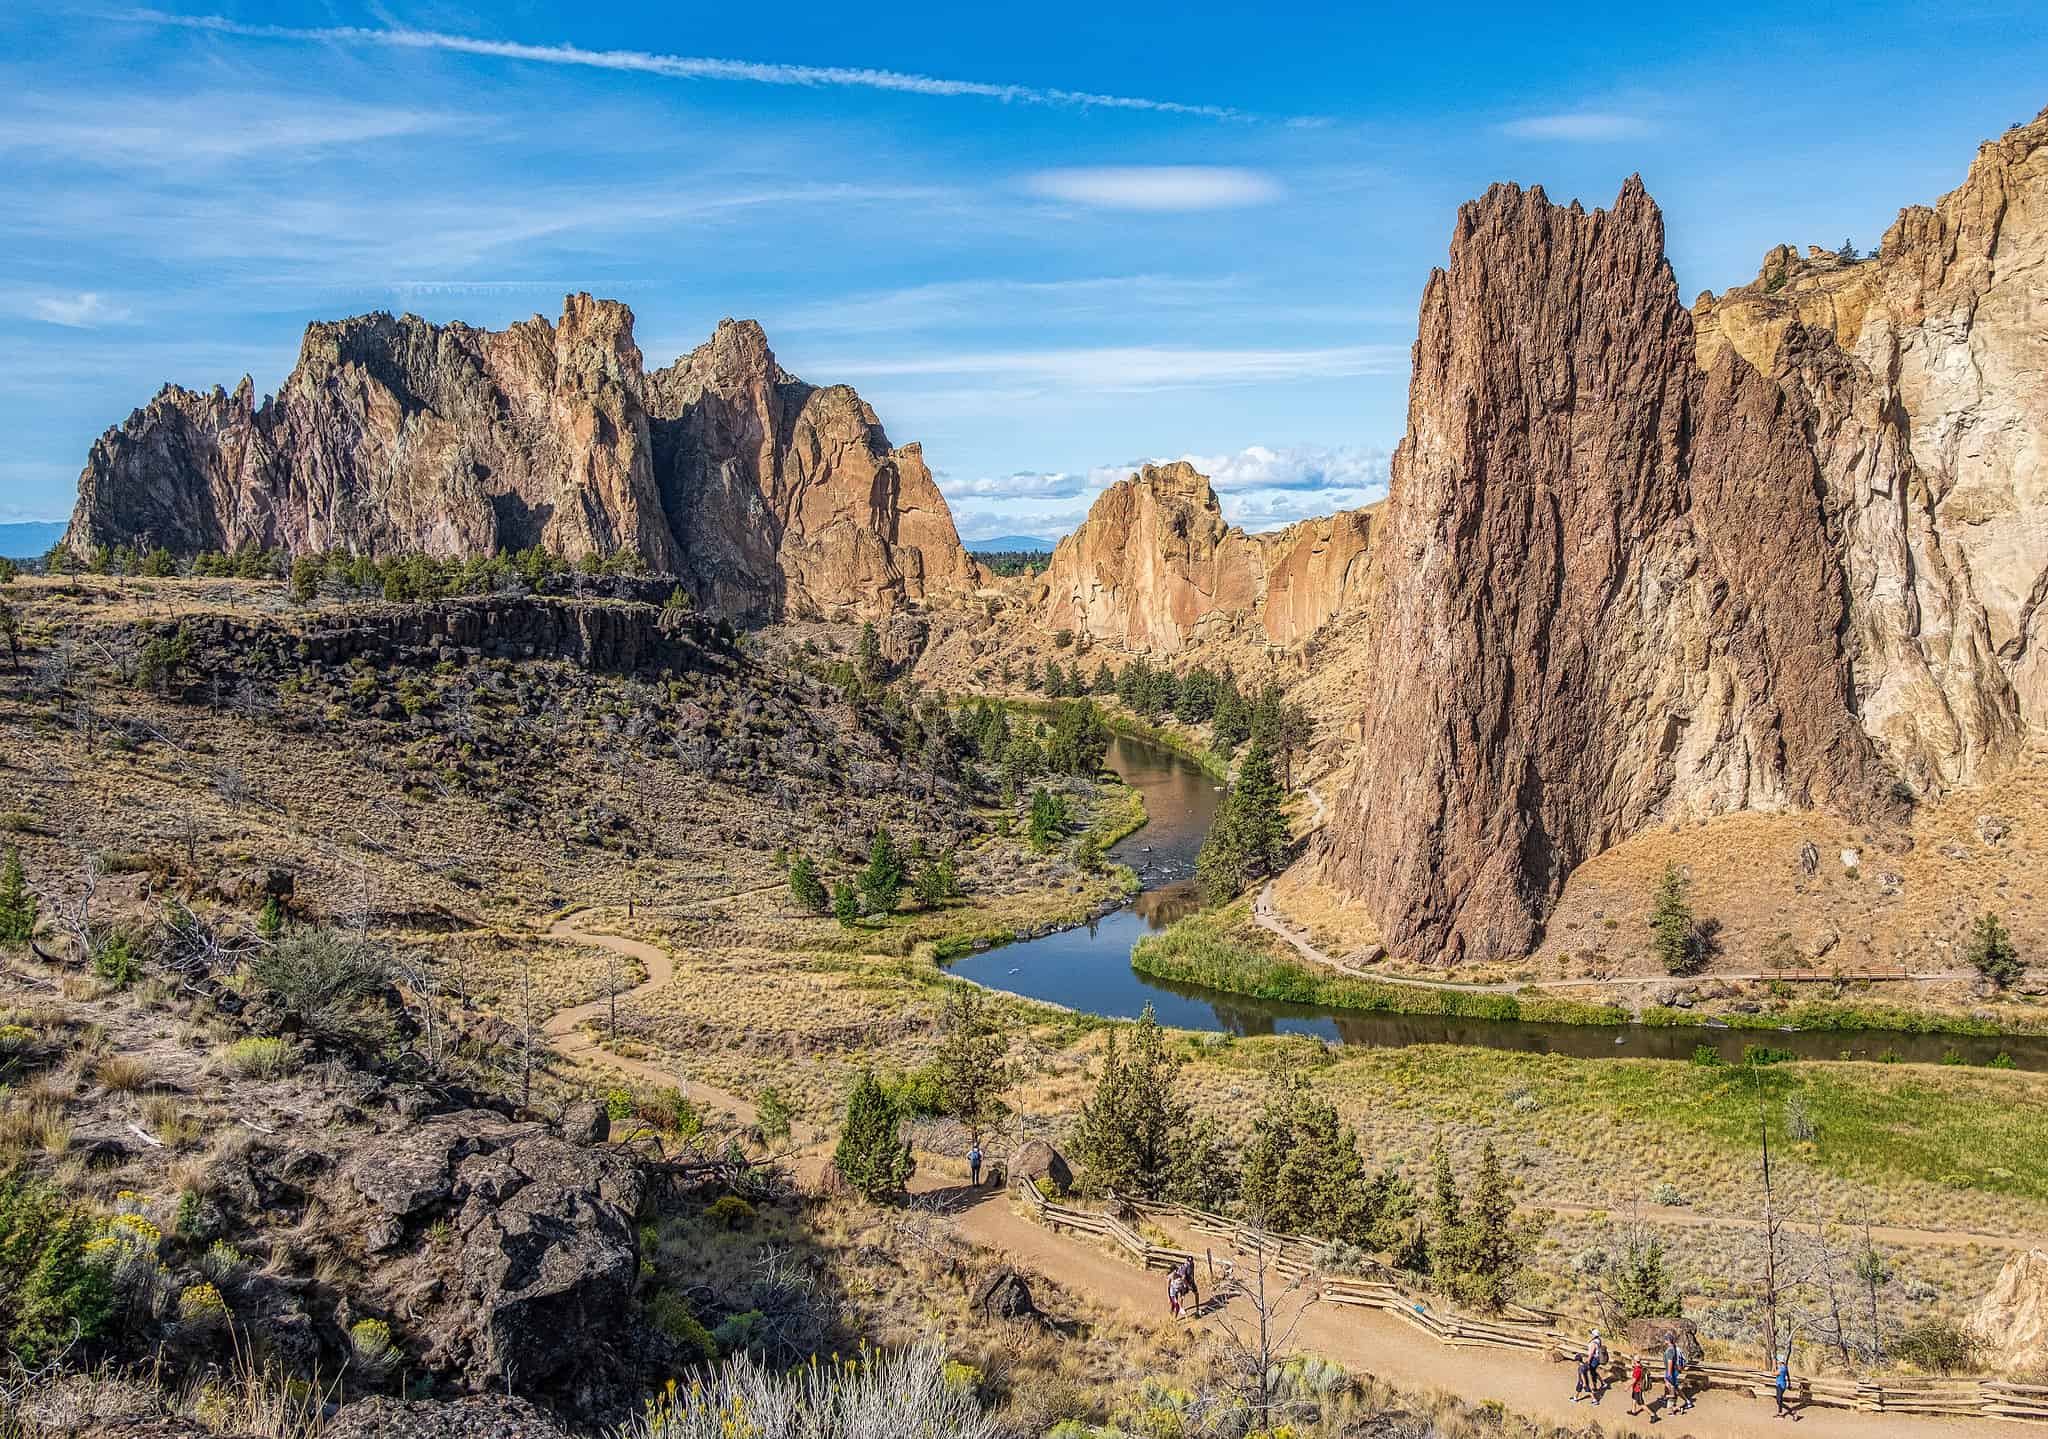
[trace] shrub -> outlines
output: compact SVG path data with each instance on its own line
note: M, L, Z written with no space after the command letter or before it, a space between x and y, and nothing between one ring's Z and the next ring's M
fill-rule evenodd
M750 1226L756 1217L755 1207L739 1195L727 1194L721 1196L706 1209L706 1218L728 1230L738 1230Z
M298 1066L299 1056L288 1042L280 1038L262 1037L249 1037L230 1043L217 1053L230 1071L242 1077L273 1078L292 1073Z
M2022 977L2025 968L2019 959L2009 933L1998 914L1986 912L1975 921L1965 951L1967 959L1977 971L2001 989Z
M854 1436L858 1439L897 1435L931 1435L954 1439L995 1439L1000 1427L984 1412L973 1390L948 1381L945 1354L928 1340L900 1353L868 1352L854 1359L804 1365L783 1372L738 1353L713 1375L685 1390L673 1385L649 1401L642 1416L619 1432L622 1439L731 1439L736 1432L759 1433L772 1417L774 1433Z
M230 1317L228 1307L218 1288L212 1282L202 1281L183 1289L178 1298L178 1315L182 1324L191 1328L209 1329L224 1326Z
M37 900L27 888L17 846L9 846L0 867L0 943L24 943L32 937L37 919ZM3 818L10 821L17 817L11 814Z
M1686 884L1676 865L1667 865L1654 897L1650 921L1653 952L1670 974L1690 974L1699 967L1705 956L1698 925L1685 895Z
M352 1360L375 1382L381 1382L396 1362L397 1354L390 1325L385 1321L371 1318L357 1321L348 1329Z
M672 1290L662 1290L646 1303L648 1317L658 1330L690 1352L701 1362L709 1363L718 1359L718 1346L712 1335L696 1317L686 1298Z
M96 1069L96 1077L103 1088L111 1093L134 1092L147 1086L152 1077L152 1070L147 1061L137 1056L115 1055L101 1059Z
M0 1332L4 1332L8 1349L29 1367L46 1361L75 1339L89 1341L98 1334L113 1313L113 1293L105 1260L94 1252L94 1223L84 1211L69 1204L53 1187L17 1170L0 1175Z
M296 1017L307 1033L323 1038L353 1042L373 1041L382 1031L381 1017L372 1020L361 1012L365 1001L383 992L390 978L385 956L366 945L357 944L325 929L299 929L249 962L250 979L287 1013Z
M1723 1066L1725 1062L1717 1047L1709 1044L1700 1044L1695 1047L1691 1060L1693 1066L1710 1068Z
M1922 1321L1905 1329L1893 1343L1892 1350L1896 1357L1924 1371L1946 1375L1973 1367L1978 1355L1978 1342L1965 1330L1950 1321L1936 1318Z
M117 929L106 934L99 942L94 952L93 963L95 971L101 978L118 987L125 988L140 976L142 965L141 947L126 931Z
M633 1094L623 1089L612 1089L606 1094L605 1101L606 1112L609 1119L614 1122L626 1120L635 1114L637 1106Z
M215 1286L230 1285L247 1266L247 1258L239 1249L223 1240L215 1240L197 1262L199 1269Z

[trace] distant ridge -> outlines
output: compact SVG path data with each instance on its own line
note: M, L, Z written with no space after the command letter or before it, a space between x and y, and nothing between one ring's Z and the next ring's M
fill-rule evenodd
M16 559L41 557L55 545L65 532L67 522L61 521L0 523L0 556Z
M978 554L1008 552L1041 552L1049 554L1057 547L1057 540L1041 537L1018 535L1009 535L965 542L965 547L970 554Z

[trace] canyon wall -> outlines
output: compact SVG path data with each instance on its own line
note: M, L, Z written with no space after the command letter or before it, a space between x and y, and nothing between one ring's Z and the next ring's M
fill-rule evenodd
M170 386L92 446L66 543L81 554L96 545L163 546L177 552L269 548L463 556L537 545L568 557L635 551L655 570L685 577L706 607L745 621L812 611L875 615L973 587L979 578L916 446L893 449L872 411L846 387L812 388L779 369L757 324L725 321L708 343L665 370L645 374L626 306L580 294L567 297L558 325L537 317L498 332L378 314L308 327L297 364L276 396L257 405L251 382L203 393Z
M1376 672L1360 721L1361 766L1325 830L1328 873L1370 908L1392 950L1454 962L1514 957L1530 949L1571 868L1652 820L1746 808L1874 808L1883 769L1850 712L1851 670L1841 572L1799 399L1731 354L1706 373L1695 364L1693 326L1664 257L1662 215L1633 178L1608 212L1553 205L1539 191L1499 185L1459 212L1448 269L1433 273L1422 302L1406 436L1397 452L1361 630Z
M1269 644L1293 648L1358 599L1372 532L1373 508L1308 520L1268 534L1250 535L1225 523L1211 483L1184 460L1158 466L1148 465L1098 496L1085 522L1058 544L1033 598L1044 625L1145 654L1172 655L1203 639L1253 625Z

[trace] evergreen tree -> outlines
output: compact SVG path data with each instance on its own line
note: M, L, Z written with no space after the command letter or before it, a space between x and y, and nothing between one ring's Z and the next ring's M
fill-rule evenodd
M966 1125L975 1144L979 1144L985 1132L1000 1122L1009 1111L1000 1097L1016 1077L1007 1060L1009 1043L995 1005L985 990L976 985L960 984L950 994L945 1011L945 1031L936 1062L945 1111Z
M1463 1211L1447 1149L1439 1138L1433 1149L1431 1160L1431 1188L1429 1212L1428 1265L1430 1274L1444 1281L1462 1266Z
M687 615L693 611L693 602L689 594L682 589L680 585L675 585L663 605L663 613L670 615Z
M873 1200L901 1191L915 1168L910 1147L900 1138L898 1109L870 1070L863 1070L849 1097L844 1123L834 1154L834 1166L841 1178L854 1190Z
M1099 664L1091 686L1091 692L1097 695L1109 695L1114 693L1116 688L1116 673L1106 659Z
M1106 721L1093 702L1084 698L1062 703L1057 709L1044 745L1044 762L1051 771L1092 777L1101 769L1111 735Z
M258 916L256 926L259 935L265 940L274 942L282 935L285 923L285 913L277 894L268 894Z
M289 592L293 601L300 604L309 603L317 594L325 575L324 558L318 554L308 553L294 557L289 582Z
M25 943L32 937L37 917L37 900L27 886L17 846L8 846L4 861L0 863L0 942L15 944Z
M1470 1201L1462 1218L1456 1270L1451 1281L1453 1292L1466 1301L1497 1310L1509 1299L1533 1236L1514 1217L1514 1199L1493 1142L1488 1138L1482 1150L1479 1172L1473 1186Z
M1184 1149L1190 1141L1190 1108L1174 1093L1178 1063L1167 1051L1152 1008L1148 1003L1137 1023L1126 1030L1113 1025L1106 1038L1103 1060L1093 1097L1085 1102L1072 1144L1087 1188L1096 1193L1127 1192L1150 1198L1161 1194L1184 1166ZM1129 1035L1120 1045L1119 1033Z
M12 603L0 598L0 637L4 637L8 645L10 672L19 671L19 621Z
M1239 1184L1238 1165L1213 1120L1205 1118L1193 1121L1184 1138L1176 1144L1164 1186L1167 1199L1211 1212L1227 1209L1238 1196Z
M841 927L850 929L854 927L861 913L860 900L852 885L842 881L832 890L832 911Z
M1997 913L1985 912L1974 922L1965 952L1970 964L1994 984L2002 988L2016 981L2023 975L2025 967L2019 958L2008 931Z
M809 857L800 853L793 856L788 865L788 883L792 899L798 907L808 913L823 914L832 912L832 901L817 873L815 865Z
M1654 897L1650 922L1653 952L1669 973L1676 975L1690 973L1697 968L1702 956L1697 923L1685 896L1685 882L1675 864L1667 864Z
M1032 848L1042 853L1049 850L1068 828L1069 818L1063 797L1042 787L1033 792L1027 838Z
M870 913L886 915L896 907L905 876L903 860L886 825L878 828L871 845L869 864L861 873L859 883L862 897Z
M1665 1249L1661 1240L1653 1238L1646 1241L1631 1234L1627 1253L1617 1273L1612 1298L1621 1317L1627 1319L1666 1317L1676 1312L1676 1298L1670 1294L1665 1267Z
M917 872L913 885L920 904L927 908L935 907L947 899L959 897L960 890L952 858L948 854L929 859Z
M1270 760L1261 741L1255 739L1243 758L1231 790L1212 822L1211 829L1197 858L1197 877L1205 899L1212 904L1224 903L1240 894L1257 878L1277 872L1286 862L1289 840L1282 793L1273 776Z
M859 637L856 662L858 675L864 680L879 681L887 677L888 665L882 653L877 630L872 622L865 622Z
M1273 1097L1255 1128L1255 1138L1242 1157L1241 1191L1247 1214L1256 1214L1264 1225L1277 1230L1360 1244L1371 1244L1378 1215L1374 1188L1368 1181L1353 1132L1342 1125L1333 1106L1319 1101L1298 1080Z

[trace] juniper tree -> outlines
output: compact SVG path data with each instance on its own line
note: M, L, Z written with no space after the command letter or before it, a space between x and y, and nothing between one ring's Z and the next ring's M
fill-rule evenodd
M1686 883L1675 864L1667 864L1654 897L1650 922L1653 952L1669 973L1676 975L1690 973L1698 966L1701 956L1698 925L1685 894Z
M0 863L0 942L17 944L26 942L32 937L37 917L37 900L27 886L17 846L8 846L4 861Z
M834 1166L841 1178L856 1191L874 1200L902 1190L914 1170L914 1160L908 1145L900 1138L898 1109L870 1070L863 1070L849 1097L844 1122L834 1155Z
M956 987L947 1002L944 1019L945 1032L935 1061L946 1111L966 1125L978 1146L986 1130L999 1122L1008 1111L1000 1096L1016 1076L1007 1062L1008 1040L995 1006L985 990L965 983Z
M2010 935L1997 913L1986 912L1975 921L1965 951L1967 959L1976 970L1995 985L2002 988L2011 984L2022 976L2024 969Z
M871 845L869 863L858 878L861 895L869 912L884 915L895 909L905 877L902 858L887 827L882 826L877 829Z
M1190 1108L1174 1091L1179 1062L1168 1051L1152 1007L1148 1004L1134 1026L1110 1028L1093 1097L1084 1103L1073 1144L1085 1186L1094 1192L1124 1191L1153 1197L1166 1191L1189 1139ZM1129 1036L1120 1044L1119 1033Z
M861 914L860 900L852 885L843 881L833 887L831 903L832 912L841 926L850 929L854 927Z
M832 912L832 901L818 875L814 863L808 856L798 853L790 860L788 868L788 882L792 900L806 913L825 914Z
M1214 820L1197 859L1197 876L1206 901L1224 903L1243 891L1254 879L1277 872L1286 862L1289 839L1286 818L1282 810L1283 794L1273 775L1271 763L1263 742L1255 738L1240 764L1236 780Z

